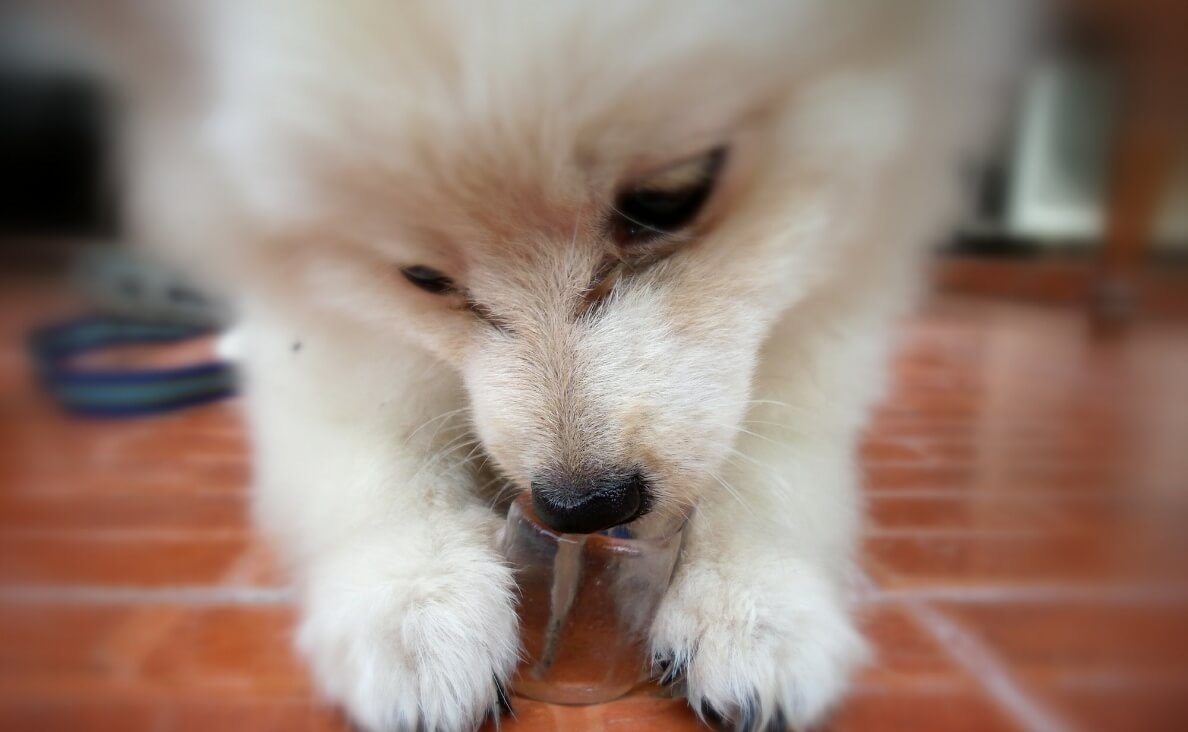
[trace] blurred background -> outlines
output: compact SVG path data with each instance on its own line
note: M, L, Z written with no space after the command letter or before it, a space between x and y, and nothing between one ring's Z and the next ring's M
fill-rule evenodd
M832 724L842 730L993 730L1169 732L1188 729L1188 144L1188 3L1085 0L1065 3L1053 45L1030 69L991 159L974 174L977 194L962 227L935 252L935 293L903 329L892 395L879 410L862 448L871 518L863 540L863 566L869 579L862 618L880 653ZM0 15L0 730L98 729L346 729L337 713L317 702L289 647L292 591L248 526L244 492L250 473L232 374L212 345L223 311L183 277L127 254L115 143L120 101L55 28ZM512 729L570 729L600 724L628 729L696 729L695 719L663 690L645 686L622 701L592 709L558 709L521 700ZM79 377L77 365L114 374L105 381Z

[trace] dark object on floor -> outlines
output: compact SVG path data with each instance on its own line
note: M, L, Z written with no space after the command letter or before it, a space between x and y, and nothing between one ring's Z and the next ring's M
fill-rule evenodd
M149 323L102 317L88 317L42 328L32 335L30 342L35 369L40 382L68 412L91 416L134 416L164 412L223 398L235 393L235 375L230 363L214 360L180 367L140 369L92 368L77 365L78 356L100 349L130 344L173 343L210 334L210 330L199 326Z

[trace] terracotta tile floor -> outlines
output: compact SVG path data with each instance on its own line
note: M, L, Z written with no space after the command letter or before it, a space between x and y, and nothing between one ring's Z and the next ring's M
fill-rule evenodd
M933 303L905 329L891 396L877 414L863 449L870 511L863 559L870 581L861 616L880 653L830 724L830 730L1169 732L1188 729L1188 328L1167 323L1142 325L1124 340L1092 342L1078 311L948 298ZM71 307L59 290L20 281L0 289L0 698L0 730L345 730L342 716L317 701L289 646L293 615L284 578L252 536L245 515L246 460L237 403L231 402L154 419L113 422L71 420L58 414L30 385L18 338L30 324ZM696 730L699 725L683 704L648 686L612 705L567 709L521 700L504 730Z

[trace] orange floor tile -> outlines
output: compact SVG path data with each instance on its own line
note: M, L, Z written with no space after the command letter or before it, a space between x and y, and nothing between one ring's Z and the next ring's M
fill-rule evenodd
M863 448L869 511L862 562L869 580L860 619L878 649L878 661L859 675L853 693L828 725L837 732L899 731L1171 732L1188 729L1188 413L1188 327L1167 322L1140 324L1127 338L1094 342L1078 310L946 297L933 303L906 326L894 368L894 390L875 418ZM349 729L341 714L318 701L291 647L293 611L284 575L252 533L245 512L249 474L238 404L232 401L159 418L110 422L64 418L31 385L19 338L29 326L73 305L60 289L20 281L0 295L0 730L325 731ZM700 724L680 700L648 686L617 702L586 708L557 707L520 699L504 730L695 730Z

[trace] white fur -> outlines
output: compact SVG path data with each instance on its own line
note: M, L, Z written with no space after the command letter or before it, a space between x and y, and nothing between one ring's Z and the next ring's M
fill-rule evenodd
M321 688L369 730L471 728L490 710L515 661L514 587L493 541L499 521L482 492L492 468L515 488L557 463L644 465L656 489L655 515L690 515L687 547L652 633L653 652L686 668L689 700L741 723L814 724L840 698L865 649L848 616L849 581L860 513L854 447L868 404L878 396L889 325L916 291L920 257L957 213L959 165L981 137L998 91L1017 3L994 0L516 3L262 0L220 3L207 44L208 76L199 101L177 107L147 101L130 150L139 162L137 218L146 235L201 263L235 295L241 315L258 473L257 515L296 569L305 591L300 639ZM593 319L574 319L571 311L611 246L602 226L616 187L720 143L730 146L729 161L703 219L670 256L619 281ZM396 272L419 263L453 276L508 326L502 333L449 299L418 291Z

